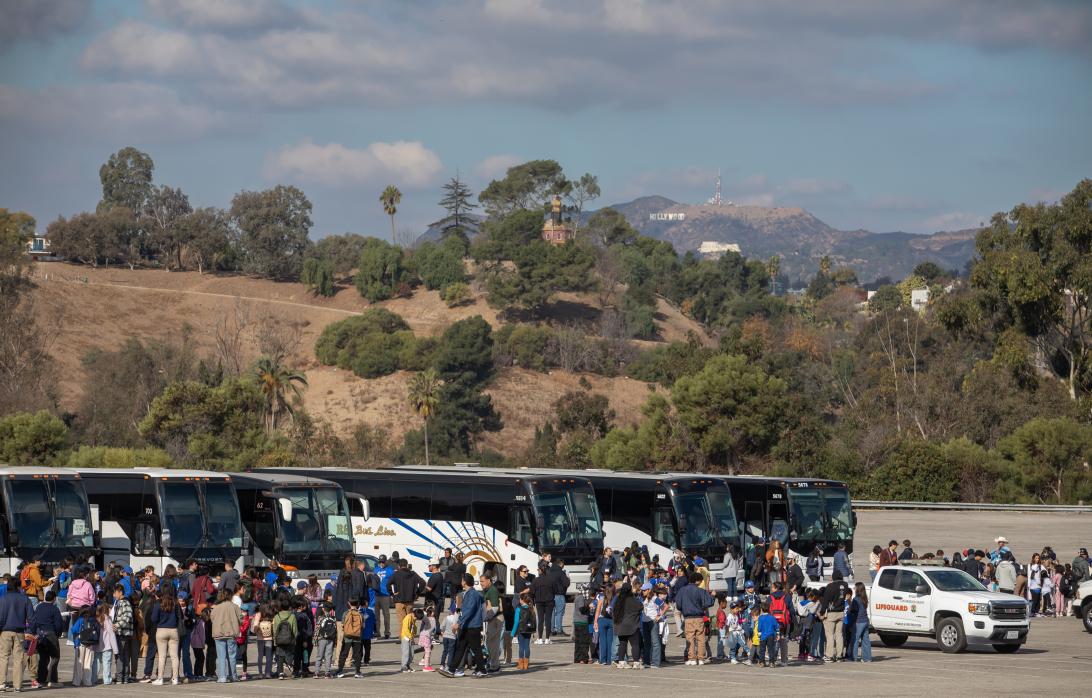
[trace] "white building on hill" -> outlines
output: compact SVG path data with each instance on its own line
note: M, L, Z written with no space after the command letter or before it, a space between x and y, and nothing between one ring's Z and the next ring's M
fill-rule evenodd
M698 251L705 259L716 260L728 252L741 253L741 249L739 245L734 243L723 243L712 241L703 241L699 246Z

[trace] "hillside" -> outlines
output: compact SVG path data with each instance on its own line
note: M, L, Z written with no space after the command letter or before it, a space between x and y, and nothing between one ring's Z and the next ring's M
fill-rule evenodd
M314 344L325 325L360 312L369 306L353 288L343 288L331 299L312 296L301 284L276 282L240 276L154 270L96 269L58 263L38 265L33 293L43 313L62 319L53 354L65 379L60 384L62 410L74 410L81 396L86 375L81 360L91 349L116 350L127 338L160 339L180 337L184 327L189 326L192 340L201 354L214 355L218 322L241 319L252 327L267 321L298 330L300 342L291 360L294 368L305 370L310 385L303 396L307 411L330 422L343 437L361 422L385 427L396 441L417 424L406 402L407 372L367 381L339 369L319 365L314 355ZM561 371L545 373L509 368L501 370L489 390L506 424L502 432L487 435L484 444L508 454L517 453L530 442L535 428L552 416L552 403L568 390L578 389L579 376ZM479 314L496 328L499 324L496 314L479 296L473 303L449 310L434 291L419 289L411 296L378 304L400 314L418 335L438 335L454 321ZM628 379L587 375L594 389L607 395L622 424L635 423L648 393L646 384ZM685 340L688 332L696 332L703 341L709 341L702 329L661 299L656 319L663 340ZM246 355L255 358L259 349L251 332L244 341ZM568 295L561 307L582 307L583 298Z
M660 196L647 196L613 206L642 234L669 241L681 252L698 249L703 240L739 244L744 256L762 260L776 254L782 258L781 270L791 284L803 283L816 273L821 256L830 256L835 266L846 265L853 267L863 283L885 276L897 280L906 276L920 262L933 260L943 268L961 270L973 254L975 230L948 231L929 235L916 235L905 233L875 233L864 230L844 231L833 228L804 209L795 207L685 205ZM651 213L684 214L684 220L650 220Z

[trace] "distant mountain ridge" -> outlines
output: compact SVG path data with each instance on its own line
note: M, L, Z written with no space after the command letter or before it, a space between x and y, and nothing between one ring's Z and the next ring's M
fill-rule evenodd
M775 255L781 256L781 270L791 283L803 283L815 274L822 256L829 256L835 267L845 265L853 268L863 284L885 276L897 281L908 275L919 262L932 261L946 269L962 270L973 254L976 229L938 232L932 235L919 235L901 232L877 233L865 230L844 231L833 228L803 208L724 205L686 205L662 196L646 196L610 206L621 213L642 234L671 242L679 252L696 251L703 241L739 244L744 257L762 259ZM683 220L653 220L653 214L683 214Z

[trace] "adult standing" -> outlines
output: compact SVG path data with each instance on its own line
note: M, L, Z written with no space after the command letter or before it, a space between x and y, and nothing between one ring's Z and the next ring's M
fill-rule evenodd
M795 595L801 595L805 588L805 581L804 572L799 563L796 554L790 553L787 564L785 588Z
M999 591L1010 594L1014 593L1016 585L1017 570L1014 558L1010 552L1006 552L998 563L995 571L995 575L997 582Z
M151 615L151 620L155 628L155 644L158 653L157 662L157 670L158 678L151 683L155 685L164 685L165 679L165 667L168 657L171 661L173 666L172 685L179 685L181 672L179 644L180 632L180 612L175 596L170 593L163 593L158 604L154 606Z
M425 585L425 600L426 605L432 605L435 609L437 619L439 619L440 613L442 609L445 592L445 583L443 575L440 569L440 561L436 559L429 560L428 569L429 575Z
M688 652L687 665L703 665L707 663L706 648L704 633L704 617L709 607L713 605L713 599L709 592L701 588L701 573L694 572L689 579L690 583L683 587L676 593L675 600L676 606L683 618L684 632L688 646Z
M842 624L845 616L844 597L849 588L839 572L835 571L832 575L832 580L823 590L820 601L820 617L823 622L824 632L827 642L827 653L826 661L833 662L838 661L843 655L845 649Z
M729 599L735 600L737 593L737 578L740 572L743 561L734 544L728 544L726 550L723 575L727 588L726 592Z
M444 667L437 671L446 677L462 677L464 673L462 668L469 654L475 670L474 676L479 678L487 676L484 660L481 649L484 602L482 595L474 587L474 578L469 574L464 574L461 581L462 609L458 624L454 628L456 635L456 644L451 664L451 671Z
M212 636L216 646L217 674L217 683L224 683L239 680L236 671L236 656L237 648L236 639L241 630L243 616L241 610L232 601L232 593L226 589L221 589L218 594L216 604L212 607L211 616L211 624Z
M875 544L869 556L869 568L870 582L874 581L881 566L880 563L880 557L882 552L882 548Z
M623 658L628 655L633 668L642 668L641 660L640 631L641 614L643 607L641 599L633 594L632 586L624 583L620 589L615 609L615 631L619 641L617 654L614 658L619 668L625 668L625 662Z
M1039 553L1034 553L1031 558L1028 568L1028 591L1031 602L1031 616L1039 615L1042 589L1041 584L1043 567L1041 563L1041 557Z
M55 604L46 602L38 605L34 610L29 630L30 634L37 637L38 663L36 681L38 685L51 687L58 683L57 670L60 653L59 637L64 632L64 622L60 613ZM52 592L48 592L46 597L48 601Z
M392 575L388 586L389 598L393 600L395 607L397 622L396 626L400 632L405 616L412 613L414 604L422 585L419 576L410 570L407 560L399 560L396 571Z
M513 605L517 605L519 596L525 591L529 589L535 577L530 574L529 570L524 564L517 569L517 573L514 579L512 593Z
M452 600L448 610L453 610L458 606L461 595L462 582L462 578L466 573L466 566L463 560L463 552L457 552L454 557L454 561L448 563L444 578L447 585L448 592L444 595Z
M871 640L869 632L868 599L867 593L864 583L858 582L855 586L855 592L850 611L854 621L854 632L850 657L851 661L872 662Z
M841 572L843 579L852 579L853 573L844 541L837 544L837 549L833 557L833 570Z
M774 582L784 582L784 576L785 557L780 541L774 539L770 543L766 556L768 578L768 582L771 588Z
M1081 547L1077 555L1071 564L1075 583L1079 584L1086 581L1092 580L1092 570L1090 567L1088 549Z
M894 566L898 564L897 544L897 540L890 540L887 547L880 553L879 560L879 568L881 569L888 566Z
M898 559L900 562L906 560L916 559L916 555L912 547L911 541L908 539L904 539L902 552L898 554Z
M362 573L356 567L354 555L347 555L343 561L343 567L338 573L333 595L337 633L334 651L334 657L340 657L340 653L344 630L344 617L350 607L350 599L355 598L360 599L364 598L363 590L364 580Z
M453 598L456 585L452 584L446 574L455 560L450 547L444 549L444 555L437 561L438 571L441 576L442 585L440 591L440 599L436 606L437 617L439 620L440 614L444 607L443 601L447 598Z
M111 609L111 619L116 637L118 648L118 683L122 684L131 683L133 678L131 671L131 657L132 641L136 630L134 612L123 585L119 583L113 590L113 603Z
M534 644L551 644L553 611L554 607L555 585L554 579L547 570L542 570L532 583L530 588L534 601L537 614L536 639Z
M233 595L238 587L240 579L239 572L234 569L234 562L231 560L225 560L225 569L221 574L219 580L219 589L228 591Z
M482 574L479 579L484 604L483 613L483 624L485 629L488 666L488 673L495 673L500 671L501 655L501 642L504 631L504 616L500 591L494 583L492 578L486 574Z
M376 630L378 635L381 627L383 639L390 639L390 613L391 605L390 584L394 571L388 563L387 555L379 555L376 573L379 579L379 586L376 592Z
M552 635L566 636L563 627L567 592L571 581L564 568L564 560L559 558L550 569L554 582L554 605L552 627Z

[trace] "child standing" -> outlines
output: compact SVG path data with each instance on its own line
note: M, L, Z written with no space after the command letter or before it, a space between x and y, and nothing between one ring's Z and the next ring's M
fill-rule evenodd
M725 596L718 597L718 608L715 617L715 623L717 631L717 641L715 658L719 661L724 661L726 658L724 649L727 643L728 635L728 617L729 613L727 607L728 601Z
M349 607L343 618L343 635L337 670L339 678L345 678L344 668L346 660L351 652L353 656L353 662L355 671L354 678L361 678L361 653L362 637L365 631L365 619L359 607L361 601L355 596L349 599Z
M277 606L279 610L273 619L273 635L275 647L276 665L276 672L281 680L287 680L291 672L298 631L296 616L288 599L279 601Z
M771 612L767 604L763 609L757 624L757 632L760 642L759 655L763 667L776 667L778 652L778 647L781 631L781 625Z
M751 608L749 614L749 629L747 635L750 639L749 655L747 663L749 666L756 664L759 659L760 636L759 623L761 612L759 608Z
M96 612L96 620L100 629L100 636L99 641L95 648L95 657L100 669L103 685L111 685L113 681L114 658L118 653L118 645L112 622L109 617L109 607L103 603L98 605Z
M76 652L76 661L72 678L73 687L86 686L92 686L94 682L95 647L101 640L101 630L95 615L95 610L93 606L88 606L81 609L80 614L71 629L72 639Z
M242 618L240 622L240 632L236 639L237 651L237 661L241 664L242 670L240 677L241 682L249 680L247 651L252 617L245 609L241 607L242 613Z
M417 633L418 625L423 618L423 612L419 609L415 609L412 613L408 613L403 619L400 632L401 650L401 673L413 672L412 662L413 654L413 642Z
M443 649L441 659L441 667L449 671L453 672L456 670L448 665L453 656L456 642L456 633L454 629L459 622L460 612L456 607L452 612L448 613L444 618L441 625L441 633L443 644Z
M527 591L519 595L519 603L516 609L513 625L513 633L516 637L518 645L518 652L517 669L527 670L529 666L531 636L535 628L535 619L531 606L530 595Z
M297 629L293 660L293 677L298 678L305 678L311 675L309 667L311 650L313 649L314 619L310 600L304 597L300 597L294 600Z
M423 649L424 657L423 662L424 664L423 671L428 672L434 672L435 670L431 665L431 655L433 639L437 626L435 615L435 607L430 605L425 609L424 616L419 629L418 644Z
M370 665L372 641L375 635L377 623L377 618L373 606L372 605L362 606L361 611L363 622L362 640L363 658L363 665L366 666Z
M205 677L206 623L210 613L209 608L202 609L201 616L194 625L189 637L190 646L193 652L193 674L197 677Z
M739 661L737 657L738 651L746 649L746 637L743 625L744 614L742 601L737 600L733 602L730 610L726 618L726 625L728 648L728 655L732 664L738 664Z
M273 653L273 624L274 614L271 604L263 603L252 624L252 629L257 639L257 674L259 678L268 679L272 677Z
M315 642L315 671L314 678L318 679L325 678L333 678L333 656L337 635L337 626L333 604L325 601L318 609L318 615L316 621Z

